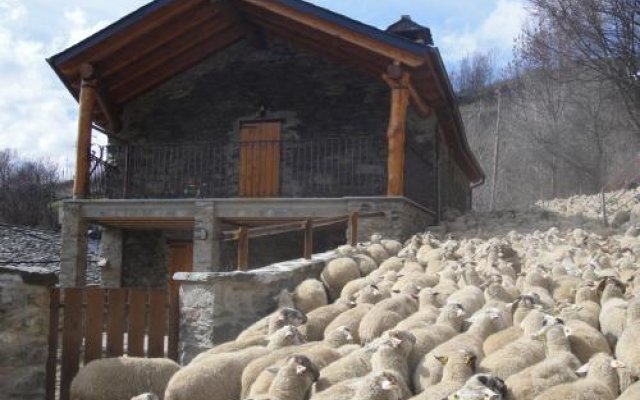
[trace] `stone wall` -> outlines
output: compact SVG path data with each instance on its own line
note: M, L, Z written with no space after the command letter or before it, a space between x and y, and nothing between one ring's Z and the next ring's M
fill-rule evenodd
M55 273L13 269L9 267L0 267L0 398L7 400L18 400L43 399L45 394L46 366L48 351L49 286L57 280Z
M437 174L436 161L437 157L436 150L436 135L438 130L437 119L434 115L426 119L422 117L412 108L410 107L407 118L407 145L405 165L405 196L427 208L435 212L437 209Z
M123 287L161 287L165 286L167 282L168 266L168 248L163 231L124 231L123 236L122 283Z
M180 296L180 362L184 365L201 352L210 348L217 344L233 339L244 329L258 320L274 311L277 307L276 297L284 287L291 290L306 278L317 278L328 261L337 256L332 252L314 255L312 261L301 259L271 265L267 267L246 272L176 273L173 278L181 283Z
M288 197L359 195L379 195L385 183L386 138L389 110L389 88L382 80L327 61L320 56L296 49L283 42L270 39L261 45L249 40L243 40L208 58L196 66L127 104L122 113L123 129L119 134L120 138L133 144L192 143L197 147L194 153L180 155L180 150L157 158L147 148L135 153L138 159L131 172L146 168L145 175L135 176L129 182L129 187L142 197L152 195L165 187L164 181L181 171L190 178L207 180L207 188L201 193L201 197L221 197L220 189L233 196L238 194L238 168L240 152L235 144L239 139L239 128L242 121L261 119L282 121L281 193ZM348 171L365 184L355 191L331 192ZM339 149L348 137L363 137L379 139L366 150L355 145L346 152ZM314 149L304 148L304 140L336 138L338 142ZM202 156L208 161L206 177L193 176L192 168ZM200 155L203 142L212 142L224 150L220 153ZM355 166L346 163L354 155L365 157ZM162 159L162 165L148 168L152 159ZM331 173L320 165L330 166L341 173ZM116 153L115 163L124 163ZM319 185L326 193L319 193Z

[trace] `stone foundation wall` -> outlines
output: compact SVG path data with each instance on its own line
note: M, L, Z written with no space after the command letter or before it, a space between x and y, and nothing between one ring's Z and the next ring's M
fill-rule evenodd
M386 237L393 238L399 240L405 240L417 232L421 232L425 231L427 227L435 224L435 216L424 208L410 200L398 197L399 198L380 198L375 200L357 199L349 199L348 207L350 211L358 211L362 213L382 211L386 214L381 217L361 218L359 222L358 235L358 241L367 241L373 233L379 233Z
M312 261L300 259L271 265L267 267L246 272L176 273L173 278L181 283L180 296L180 363L185 364L201 352L210 348L217 344L233 339L244 329L253 323L274 311L277 307L276 297L284 287L291 290L302 281L309 278L317 278L328 261L336 257L334 252L315 254Z
M8 267L0 267L0 398L7 400L18 400L43 399L45 395L46 367L48 352L49 293L49 288L57 279L54 273L47 272L39 273L12 269Z
M163 231L126 231L123 233L122 278L122 283L123 287L161 287L166 286L168 270L168 248Z

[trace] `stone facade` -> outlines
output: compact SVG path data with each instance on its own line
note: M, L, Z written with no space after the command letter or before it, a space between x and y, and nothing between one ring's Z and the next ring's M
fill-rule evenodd
M201 352L210 348L217 344L233 339L244 329L258 320L274 311L277 307L277 296L283 288L292 290L302 281L309 278L317 278L328 261L336 257L334 252L314 255L313 260L295 260L271 265L267 267L246 272L186 273L177 273L174 278L181 283L180 296L180 362L184 365Z
M122 286L127 287L161 287L166 286L168 277L168 247L163 231L124 231L122 261Z
M18 400L43 399L45 394L46 368L48 350L49 288L57 279L54 273L44 270L26 270L0 266L0 398L7 400Z
M158 155L167 148L133 146L129 156L136 160L130 170L130 197L152 197L172 184L165 181L182 179L177 175L188 175L200 188L199 197L232 197L238 195L239 167L239 129L241 122L255 120L280 120L282 124L280 175L280 195L287 197L339 197L345 195L381 195L386 188L386 136L389 108L389 90L384 81L327 61L319 56L296 49L283 42L271 39L261 44L248 40L242 40L126 105L122 115L123 129L112 143L125 142L148 145L171 144L189 145L187 156L180 152ZM351 143L349 138L370 138L363 147L361 142ZM115 153L113 162L123 164L123 153ZM354 182L344 181L347 172L353 175ZM324 140L312 148L309 140ZM215 147L208 151L205 143L214 143ZM184 197L180 190L173 190L176 196ZM200 170L197 177L193 171L194 165ZM206 166L200 163L201 158L208 160ZM356 164L349 163L355 157L359 158ZM117 181L117 171L111 171ZM118 190L123 186L113 183Z

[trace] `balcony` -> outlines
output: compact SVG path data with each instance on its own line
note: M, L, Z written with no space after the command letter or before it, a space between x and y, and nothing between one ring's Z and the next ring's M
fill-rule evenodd
M386 194L387 139L381 135L297 140L246 142L194 142L130 145L110 145L101 149L100 154L93 153L91 163L91 198L126 199L230 198L235 197L293 197L297 198L359 196L377 196Z

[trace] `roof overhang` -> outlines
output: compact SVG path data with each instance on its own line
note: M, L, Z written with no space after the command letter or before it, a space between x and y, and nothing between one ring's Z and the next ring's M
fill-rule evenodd
M450 136L455 155L472 183L484 179L482 170L467 145L464 130L444 66L436 48L419 44L301 0L155 0L80 42L47 60L72 95L78 100L81 83L80 71L83 65L90 64L96 71L99 104L94 120L96 124L111 132L117 131L119 114L123 105L197 64L209 56L247 37L262 33L280 38L294 45L319 54L335 62L348 65L359 71L381 78L391 64L398 63L409 73L419 99L441 115L452 115L454 119L441 123L446 135Z

